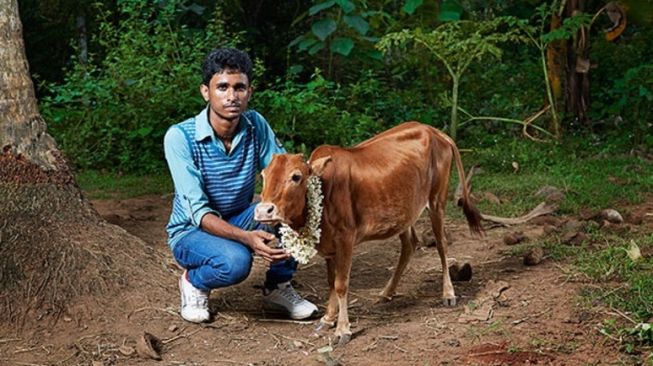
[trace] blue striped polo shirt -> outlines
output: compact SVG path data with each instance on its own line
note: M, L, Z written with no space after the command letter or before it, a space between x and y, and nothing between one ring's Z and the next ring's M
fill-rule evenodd
M216 137L208 119L208 111L206 107L195 117L169 127L164 138L165 155L173 181L175 189L170 219L166 229L168 233L168 242L171 248L186 234L196 227L200 226L201 218L209 212L226 219L241 212L251 204L255 189L256 174L268 165L274 153L286 153L275 136L267 121L258 112L251 110L244 112L241 116L237 132L233 139L231 151L227 153L222 141Z

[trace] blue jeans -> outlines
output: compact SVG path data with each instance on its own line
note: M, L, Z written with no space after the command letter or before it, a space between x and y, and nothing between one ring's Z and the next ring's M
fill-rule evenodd
M211 234L199 228L196 228L182 237L173 248L173 254L178 263L187 270L189 280L194 287L206 291L216 288L225 287L239 283L246 279L251 270L253 259L253 251L245 244ZM297 268L297 263L293 258L272 264L266 274L265 286L270 289L275 288L277 284L290 280ZM245 230L261 230L270 231L270 226L259 224L253 220L255 204L251 204L246 210L226 220L231 224Z

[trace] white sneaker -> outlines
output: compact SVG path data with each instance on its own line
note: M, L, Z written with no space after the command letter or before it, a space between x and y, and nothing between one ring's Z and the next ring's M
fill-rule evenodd
M201 290L194 287L187 279L187 273L185 270L179 281L179 286L181 294L181 315L183 319L190 322L199 323L204 322L209 320L210 316L208 309L208 301L210 292Z
M264 290L264 294L263 298L264 302L264 307L268 309L285 312L293 319L299 320L308 318L317 313L318 309L314 304L302 298L294 289L289 281L277 285L277 289L271 290Z

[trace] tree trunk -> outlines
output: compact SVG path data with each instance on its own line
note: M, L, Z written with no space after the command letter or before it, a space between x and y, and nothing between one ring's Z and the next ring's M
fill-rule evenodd
M77 186L69 168L53 139L46 131L46 125L39 113L25 55L17 1L0 1L0 148L0 266L0 321L27 323L51 315L55 320L80 298L105 303L116 297L117 292L127 287L144 290L149 284L162 282L159 278L164 274L161 254L121 228L108 224L94 211ZM21 329L0 325L0 330Z
M559 106L563 96L562 87L562 76L564 72L564 65L566 65L566 41L562 40L558 40L549 44L546 50L546 73L548 77L547 95L549 103L551 107L552 118L549 129L555 135L557 139L560 139L562 132L562 128L560 124ZM550 31L553 31L561 26L561 17L555 12L551 18Z
M22 27L18 14L18 8L16 0L0 2L0 59L0 122L0 146L5 153L19 154L38 165L50 169L57 170L63 167L54 141L46 132L46 125L39 113L25 55L22 33Z
M589 107L590 88L589 77L590 64L589 57L589 42L587 28L581 28L572 39L568 43L567 51L566 74L566 85L565 110L574 116L577 122L590 128L586 113ZM566 5L565 16L570 17L580 12L585 11L585 0L569 0Z

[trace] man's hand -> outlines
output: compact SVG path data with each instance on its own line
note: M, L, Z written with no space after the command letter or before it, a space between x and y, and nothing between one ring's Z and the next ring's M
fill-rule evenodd
M284 249L280 249L272 248L265 243L277 239L273 234L260 230L256 230L247 232L247 239L246 244L250 246L254 252L265 260L271 263L276 262L290 258L290 254Z

